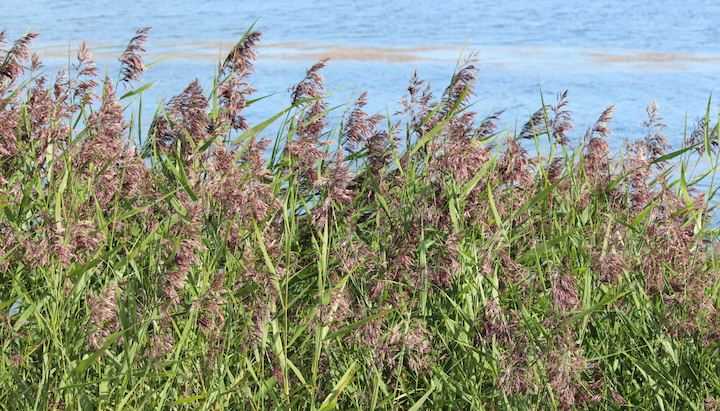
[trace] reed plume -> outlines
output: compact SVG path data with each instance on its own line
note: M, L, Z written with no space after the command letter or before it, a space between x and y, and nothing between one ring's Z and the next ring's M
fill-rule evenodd
M142 77L142 73L146 70L141 53L146 52L144 45L148 38L148 33L152 27L146 27L139 29L131 40L119 59L121 66L121 70L119 83L123 83L128 88L132 83L141 81Z
M198 78L160 107L147 133L125 98L141 99L145 86L120 97L112 80L101 79L87 44L81 43L73 68L49 77L28 48L35 35L24 36L3 54L0 73L0 342L1 403L12 409L199 407L229 409L521 408L538 403L553 409L716 408L718 369L720 251L714 219L717 128L707 111L679 151L671 151L656 102L650 105L637 141L625 145L625 155L613 154L610 127L614 106L607 107L585 133L575 134L566 91L540 109L518 131L501 128L501 110L483 117L470 110L479 65L474 55L459 62L447 88L437 98L415 73L394 119L368 113L367 94L362 93L333 127L321 70L328 63L321 59L292 90L286 119L272 132L264 122L250 129L243 112L255 103L250 97L259 32L248 32L218 67L213 84L204 88ZM148 29L141 29L123 52L120 84L140 83Z

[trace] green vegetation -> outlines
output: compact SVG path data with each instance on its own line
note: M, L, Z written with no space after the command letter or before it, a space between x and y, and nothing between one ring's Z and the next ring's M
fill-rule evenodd
M32 33L9 46L0 65L0 385L0 405L6 409L428 409L574 409L578 408L715 409L720 395L720 260L711 215L717 165L718 126L710 121L710 106L680 150L669 152L656 106L650 105L642 138L612 157L606 140L613 107L604 110L596 124L575 140L564 94L538 111L520 131L497 130L500 112L481 119L469 103L476 72L472 57L459 64L448 88L438 99L414 77L395 121L363 113L364 95L347 110L340 124L328 125L320 61L293 90L291 105L269 120L250 127L241 114L253 102L248 82L259 33L247 33L221 65L208 92L196 81L158 110L147 133L142 131L139 78L144 68L140 53L148 30L140 30L121 58L120 95L110 78L101 78L84 44L69 75L48 78L28 49ZM263 138L271 122L280 129L272 142ZM694 188L703 179L705 192Z

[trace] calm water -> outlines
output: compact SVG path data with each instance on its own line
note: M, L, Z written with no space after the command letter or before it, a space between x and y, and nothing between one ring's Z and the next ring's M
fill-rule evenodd
M656 98L669 127L666 134L676 148L680 145L685 122L704 114L710 94L720 83L720 3L716 0L658 0L594 1L580 6L572 2L553 0L472 2L449 0L440 3L423 0L371 1L342 4L325 1L280 1L246 2L170 0L140 1L106 1L54 0L32 1L4 0L0 3L0 26L12 40L29 30L41 33L35 48L46 56L49 69L67 62L68 50L73 55L80 41L87 40L102 64L111 64L137 28L152 26L148 61L173 53L179 53L151 69L145 80L158 82L149 95L154 99L176 94L197 76L208 85L221 50L230 47L254 21L263 35L254 83L260 95L277 93L248 111L251 120L263 119L280 110L289 100L287 89L304 76L304 70L324 55L334 59L324 72L329 89L344 87L332 98L343 103L368 89L371 112L395 111L415 69L439 91L445 88L464 45L466 51L478 51L481 63L477 110L484 113L506 108L505 122L508 127L521 126L540 105L540 87L547 101L554 101L556 94L567 89L579 136L609 104L617 104L613 126L615 142L644 136L638 124L646 118L645 106ZM714 115L719 104L713 104Z

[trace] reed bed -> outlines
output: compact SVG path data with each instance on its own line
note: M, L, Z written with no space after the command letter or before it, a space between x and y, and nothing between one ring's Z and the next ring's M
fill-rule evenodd
M638 139L614 155L607 144L613 107L607 107L584 133L575 131L565 94L542 106L520 130L500 130L501 113L479 116L471 104L477 71L474 55L459 63L446 90L437 97L417 76L412 78L400 112L389 118L364 112L365 94L349 107L328 108L319 61L292 90L288 106L266 121L250 126L242 114L256 99L250 81L259 33L248 31L219 66L213 84L205 90L197 80L158 108L148 132L142 127L142 51L149 30L143 29L129 42L118 79L101 76L85 43L70 69L49 77L29 48L35 33L0 48L0 249L0 406L4 409L460 409L716 409L720 391L720 267L716 227L711 223L719 129L709 107L678 150L669 149L657 105L651 105ZM332 110L345 112L340 123L328 124ZM280 131L266 139L271 124Z

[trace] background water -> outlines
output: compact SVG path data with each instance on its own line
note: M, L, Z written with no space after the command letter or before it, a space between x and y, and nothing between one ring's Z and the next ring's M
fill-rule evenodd
M0 26L12 41L29 30L41 33L34 49L44 55L48 71L66 63L81 41L86 39L101 64L110 64L110 76L116 76L115 59L138 28L153 25L146 62L177 52L173 57L151 68L145 79L158 82L145 99L175 95L196 77L209 85L217 59L254 23L263 34L254 83L259 95L275 94L246 112L251 121L265 119L289 103L288 88L304 77L305 69L325 55L333 59L324 73L329 89L344 87L334 95L335 102L346 102L369 90L369 112L395 112L414 71L440 91L448 84L457 60L464 52L478 51L480 62L477 111L484 115L505 108L505 125L510 128L523 125L530 114L540 107L540 87L548 102L554 102L556 94L567 89L578 135L582 135L608 104L617 105L611 128L615 145L625 139L641 138L645 133L637 124L646 119L645 106L656 99L668 125L667 136L675 148L680 146L686 123L704 115L711 92L720 84L720 3L716 0L643 0L570 2L557 0L495 1L474 2L451 0L436 2L421 0L337 2L307 0L250 2L166 0L145 1L3 0L0 4ZM717 115L718 104L713 104L712 115Z

